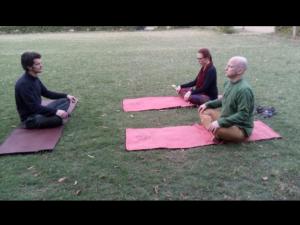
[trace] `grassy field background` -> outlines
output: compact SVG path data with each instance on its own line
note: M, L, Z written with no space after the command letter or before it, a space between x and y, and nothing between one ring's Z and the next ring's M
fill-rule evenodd
M39 77L49 89L69 93L79 98L79 103L70 121L65 127L63 135L53 152L45 152L34 154L0 156L0 200L7 200L300 200L300 148L299 133L300 121L298 117L300 101L298 90L300 82L300 42L271 35L246 35L234 34L230 35L195 28L178 30L146 32L122 32L56 33L13 35L0 35L0 77L1 109L0 144L19 122L14 99L14 83L22 73L19 56L25 51L34 50L41 53L45 71ZM171 84L180 84L194 79L200 69L196 57L196 51L202 47L208 47L211 51L218 74L218 86L222 94L225 79L224 68L229 58L235 55L242 55L248 58L249 68L245 76L252 85L256 96L256 105L274 106L278 112L276 116L262 120L282 135L283 139L243 144L231 144L181 150L161 150L130 152L125 151L125 128L159 127L192 124L199 121L196 108L126 113L122 111L121 104L123 99L136 97L174 95Z

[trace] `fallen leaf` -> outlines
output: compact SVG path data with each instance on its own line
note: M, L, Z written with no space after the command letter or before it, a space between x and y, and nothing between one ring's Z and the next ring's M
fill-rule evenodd
M135 117L131 114L130 117L133 118Z
M187 195L186 193L180 193L180 197L183 199L186 199Z
M280 172L278 171L280 170L274 170L273 172L272 170L271 176L278 176Z
M75 179L74 185L77 185L78 181L76 180Z
M68 177L63 177L59 179L58 180L59 184L60 183L64 182L67 178Z
M31 170L34 168L34 167L35 166L32 166L26 169Z
M268 179L268 177L266 176L264 177L262 177L263 182L264 181L267 181Z
M158 194L159 190L159 186L157 185L153 187L155 193Z
M75 193L75 195L80 195L81 194L81 190L76 190Z
M233 199L229 196L225 194L224 197L224 199L228 200L232 200Z
M279 186L280 190L283 191L284 191L287 185L283 183L280 183Z
M87 156L91 158L95 158L96 157L88 154Z

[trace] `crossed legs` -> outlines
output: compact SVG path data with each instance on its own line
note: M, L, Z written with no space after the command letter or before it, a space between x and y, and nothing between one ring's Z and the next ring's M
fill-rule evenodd
M63 120L58 116L54 115L55 116L47 116L49 117L40 114L36 114L28 117L24 122L25 127L28 129L32 129L49 128L57 127L62 125L63 124ZM61 98L61 99L56 100L47 105L47 107L53 108L55 109L59 109L67 111L67 110L69 107L70 103L69 99L65 98Z
M190 96L189 102L195 105L200 105L210 100L209 96L201 94L195 94ZM182 97L184 97L185 94L193 88L181 88L181 89L178 94Z
M214 135L217 139L220 139L225 141L240 142L245 141L246 137L242 129L236 126L230 126L232 127L224 128L225 127L218 128ZM211 123L219 118L221 114L220 110L216 109L206 109L203 113L199 113L200 120L203 125L206 129L208 129Z

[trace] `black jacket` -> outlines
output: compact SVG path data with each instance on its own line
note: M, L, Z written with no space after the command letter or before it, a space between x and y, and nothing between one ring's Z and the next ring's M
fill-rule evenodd
M202 87L193 89L191 94L204 94L209 96L211 100L217 99L218 95L217 80L217 75L216 68L213 66L212 66L206 71L204 83ZM198 75L194 80L188 83L181 85L180 84L181 88L193 87L196 86Z
M64 93L58 93L50 91L43 85L39 78L34 77L27 73L24 73L17 81L15 85L15 98L17 110L19 114L21 121L27 120L27 117L33 114L41 114L46 116L50 116L55 115L57 110L50 108L46 106L42 106L41 103L42 101L41 96L51 99L65 98L68 95Z

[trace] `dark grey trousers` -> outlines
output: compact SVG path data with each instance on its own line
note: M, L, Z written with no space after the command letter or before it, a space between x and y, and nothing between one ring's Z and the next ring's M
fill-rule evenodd
M29 116L23 123L25 127L25 128L30 129L51 128L60 126L63 124L63 120L59 116L53 115L55 116L46 116L39 114L36 114ZM65 98L60 98L62 99L55 100L46 106L54 109L58 109L67 111L67 110L69 107L70 103L69 99Z

